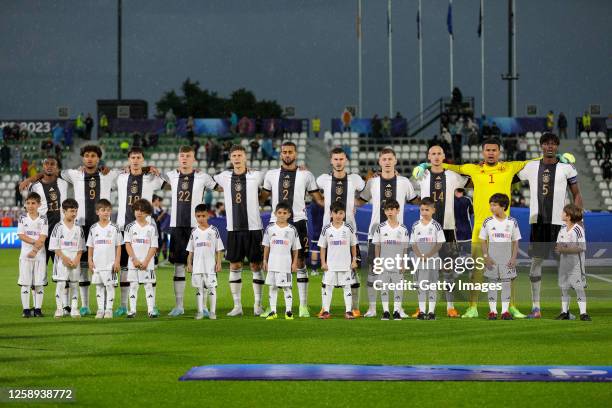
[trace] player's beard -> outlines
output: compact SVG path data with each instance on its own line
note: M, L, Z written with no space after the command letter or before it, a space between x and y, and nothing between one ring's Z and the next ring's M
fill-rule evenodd
M290 160L292 161L288 161L284 159L282 160L284 165L288 167L293 165L296 161L296 159Z

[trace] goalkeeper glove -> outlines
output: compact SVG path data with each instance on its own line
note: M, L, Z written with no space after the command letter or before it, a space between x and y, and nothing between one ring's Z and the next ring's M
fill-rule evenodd
M570 153L565 153L561 154L557 154L556 156L558 160L562 163L567 164L574 164L576 160L575 159L574 155L573 155Z
M430 168L430 164L428 163L422 163L420 164L414 168L412 174L414 178L418 180L419 179L423 177L426 170Z

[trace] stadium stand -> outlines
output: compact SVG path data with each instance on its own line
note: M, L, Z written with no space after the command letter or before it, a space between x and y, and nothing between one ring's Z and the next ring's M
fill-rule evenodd
M604 142L606 141L606 136L604 132L586 132L584 131L580 133L580 138L586 158L589 162L594 182L596 183L605 209L612 211L612 180L604 180L601 165L604 160L602 158L596 157L596 150L595 145L596 141L600 140Z

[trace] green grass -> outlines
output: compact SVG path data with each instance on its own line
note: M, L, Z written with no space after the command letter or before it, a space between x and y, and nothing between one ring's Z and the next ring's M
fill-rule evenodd
M149 321L142 312L135 320L117 319L99 322L92 318L55 320L51 316L54 309L54 283L47 287L44 311L48 316L41 319L22 319L17 285L17 250L1 250L0 255L0 387L21 388L73 388L78 404L88 406L147 405L252 406L488 406L609 406L612 395L610 384L584 383L404 382L207 382L201 381L179 382L178 378L193 366L226 363L337 363L402 365L419 364L612 365L612 313L610 307L612 284L591 278L589 308L594 322L552 321L559 308L555 276L551 272L544 277L545 319L538 321L519 321L455 320L384 322L377 319L346 321L335 315L332 320L305 319L266 321L256 317L228 318L224 316L231 306L226 272L220 277L218 321L193 321L195 298L188 285L186 301L188 308L184 317L173 319L165 316L173 304L171 269L163 267L158 273L158 303L164 317ZM520 276L520 307L525 312L530 306L528 280L523 272ZM311 313L318 311L320 299L319 280L313 277L310 292ZM243 305L252 305L250 284L245 284ZM334 295L335 312L341 311L342 294L338 289ZM406 311L413 311L416 303L412 293L405 302ZM285 306L279 294L279 311ZM141 291L140 310L145 310ZM463 311L466 304L460 301L459 306ZM252 307L246 307L245 312L252 313ZM481 315L486 310L482 300ZM446 307L440 302L440 313Z

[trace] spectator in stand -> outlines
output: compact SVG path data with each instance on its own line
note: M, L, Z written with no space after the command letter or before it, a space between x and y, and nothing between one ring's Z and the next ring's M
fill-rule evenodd
M186 125L186 135L190 142L194 140L193 139L195 135L194 131L195 129L195 125L193 116L189 116Z
M462 154L461 150L462 144L462 134L460 133L455 133L452 137L452 144L453 158L455 162L456 163L457 163L461 162L462 158L461 154Z
M257 160L258 158L258 154L260 146L260 145L259 141L261 137L262 136L258 135L250 142L251 154L251 161Z
M85 134L85 125L83 117L83 113L80 113L77 117L75 121L75 130L78 137L83 138L84 138Z
M34 177L38 174L38 170L37 167L34 162L33 162L29 164L28 169L28 177Z
M407 137L407 133L408 131L407 126L402 126L398 129L402 129L403 130L399 131L396 132L394 127L393 125L393 121L395 121L399 123L404 120L404 119L400 112L398 110L392 122L392 136L395 137L399 136L402 137Z
M149 147L155 148L156 147L157 147L159 140L159 135L155 132L149 135L148 143Z
M478 128L476 124L469 118L468 117L468 122L467 129L468 133L467 140L468 145L471 146L479 144L479 139Z
M13 150L13 153L11 157L12 162L11 167L16 170L19 170L22 162L22 154L20 149L19 146L15 146L12 150Z
M168 251L167 244L168 238L167 233L169 229L170 216L167 213L162 206L162 198L159 196L154 194L152 198L153 213L152 217L155 221L158 234L158 251L156 257L160 254L164 254L164 259L167 260L168 258Z
M501 131L500 129L495 122L493 122L491 128L491 135L495 137L500 137L501 135Z
M588 132L590 132L591 128L591 117L588 111L585 111L581 119L582 130Z
M314 136L314 137L318 138L321 128L321 121L317 114L311 121L311 129Z
M604 147L605 151L605 159L609 159L611 158L612 150L612 140L607 140L605 143Z
M238 116L235 112L231 111L229 119L230 123L230 131L232 134L236 134L237 130L238 122Z
M22 207L23 205L23 197L19 188L19 183L15 183L14 189L15 197L15 206Z
M508 161L513 161L516 152L517 144L517 139L516 134L512 133L508 137L504 138L503 142L504 148L506 152L506 156L505 160Z
M132 146L135 147L142 147L142 134L141 136L140 132L133 132L132 135Z
M603 154L605 145L603 141L601 139L597 139L595 143L594 142L595 154L595 159L599 161L603 159Z
M548 132L552 132L554 127L554 114L552 110L551 110L547 113L546 118L546 129Z
M0 148L0 167L7 169L10 167L11 150L10 148L5 141L3 144L2 148Z
M61 147L64 137L64 130L60 123L61 122L56 122L56 123L52 129L53 145L55 146L59 145Z
M222 163L225 164L229 159L229 153L232 146L233 145L231 141L230 140L226 140L223 144L222 157Z
M240 120L238 124L238 132L241 137L247 137L249 133L251 124L249 119L247 116L243 116Z
M99 120L99 126L100 134L99 136L100 138L107 135L109 130L109 122L107 116L103 113Z
M13 221L8 210L4 210L2 214L1 226L7 228L5 227L10 227L13 225Z
M607 139L608 140L612 139L612 114L609 114L606 120Z
M255 135L258 135L263 134L263 120L260 115L257 115L255 121Z
M526 155L528 147L528 144L525 135L520 135L519 139L518 140L518 147L516 156L516 160L519 161L525 161L526 159Z
M382 123L382 135L385 140L389 139L391 135L391 120L388 116L384 116Z
M491 129L486 118L487 117L483 115L481 121L481 127L482 125L481 131L482 137L485 139L491 136Z
M568 124L567 119L563 112L560 112L559 117L558 115L557 125L559 136L562 140L567 138L567 128Z
M341 116L341 119L343 127L343 132L350 132L351 130L351 125L353 117L351 113L348 109L345 108Z
M165 117L165 124L166 134L169 136L175 136L177 135L176 128L176 117L174 113L172 108L171 108L166 112Z
M269 136L263 140L262 145L262 151L263 159L269 161L274 159L275 157L275 153L272 140Z
M127 155L128 151L129 151L130 145L128 141L127 140L123 140L120 144L120 149L121 149L123 154L126 155Z
M450 146L452 142L452 138L450 133L447 128L443 128L441 134L442 141L443 141L449 145ZM451 154L453 153L451 152L447 152Z
M27 178L28 176L29 163L27 159L27 157L24 157L21 163L21 174L22 178Z
M460 105L462 102L462 93L458 87L454 87L452 91L452 96L451 103L454 105Z
M87 139L90 140L92 139L92 132L94 125L94 121L92 117L91 113L88 113L86 118L85 121L85 130Z
M222 202L217 202L215 205L215 209L216 217L226 217L226 213L224 203Z
M612 180L612 163L609 159L605 159L601 164L602 173L603 177L604 180L608 181Z
M221 146L214 138L209 139L209 144L207 157L208 161L208 166L211 167L216 168L216 167L220 161L221 151Z
M331 133L332 132L327 132L324 136L324 142L327 149L329 153L334 146L333 137Z
M375 114L372 119L371 121L372 137L376 138L380 138L381 134L382 126L381 120L379 118L377 114Z
M43 152L44 150L45 156L49 156L54 149L54 144L52 140L50 139L45 139L41 142L41 146L40 147Z
M67 148L71 149L73 142L73 125L71 121L66 121L65 123L64 138L64 144Z

